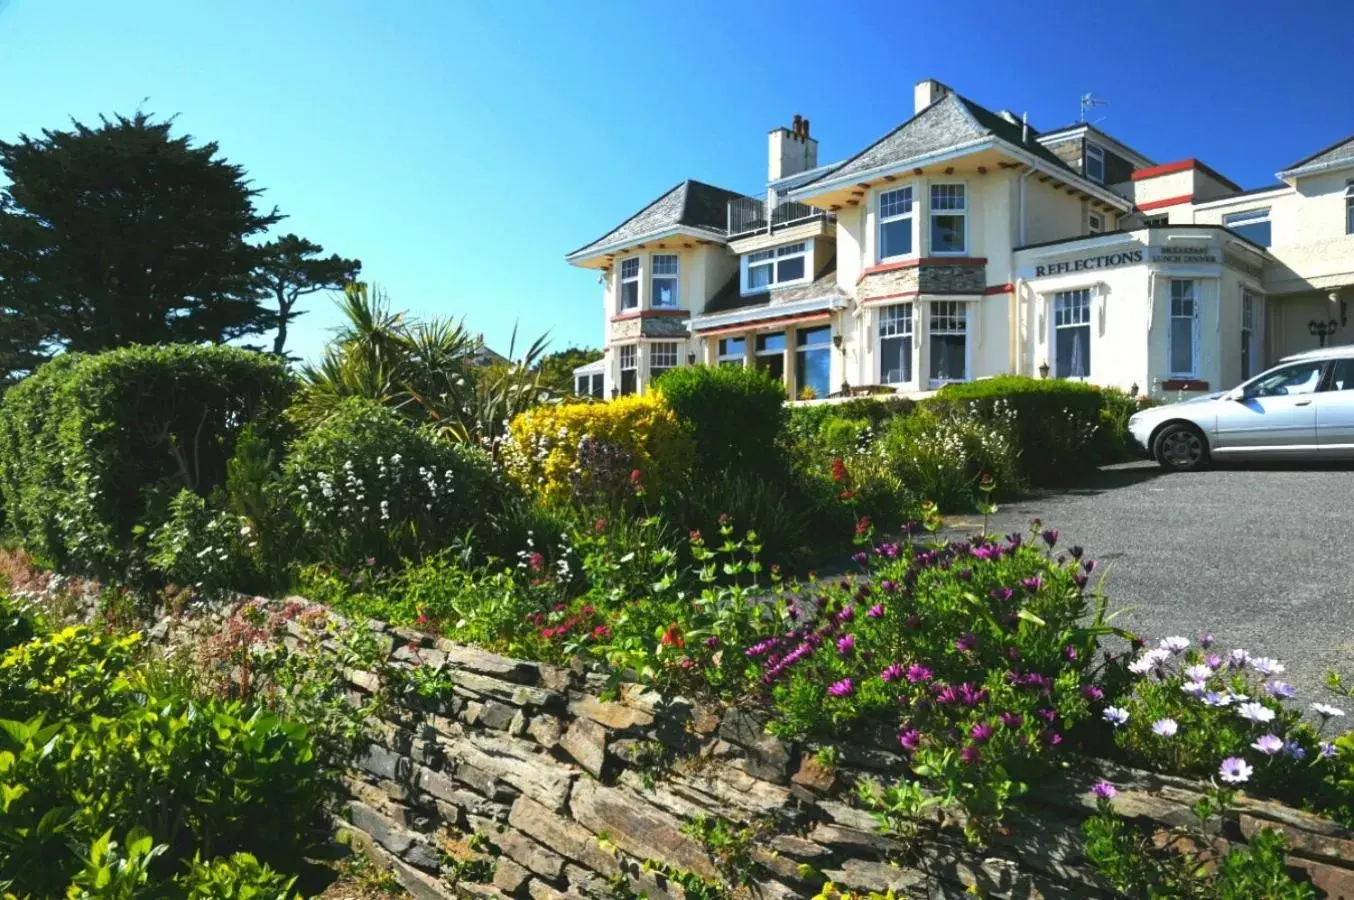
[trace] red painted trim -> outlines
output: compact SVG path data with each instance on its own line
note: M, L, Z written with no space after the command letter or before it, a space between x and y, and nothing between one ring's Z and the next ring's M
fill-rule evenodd
M1140 204L1136 207L1140 211L1146 211L1193 202L1194 198L1192 194L1183 195Z
M921 295L921 291L917 290L877 296L867 298L861 301L861 305L867 306L874 305L886 301L911 298L915 298Z
M764 326L773 324L783 326L830 319L831 311L822 312L795 317L771 317L720 327L710 330L692 329L702 337L709 337L757 330Z
M920 257L867 267L858 279L857 284L869 276L886 272L927 265L983 266L987 264L987 258L959 257Z
M994 295L1010 293L1014 292L1014 285L1011 283L987 286L982 293L985 295Z
M661 318L686 318L690 316L690 311L679 309L651 309L645 310L630 311L612 316L610 322L624 321L632 319Z
M1194 169L1200 165L1197 159L1188 158L1183 160L1135 170L1131 174L1131 180L1136 181L1180 172Z
M1210 387L1207 381L1195 379L1171 379L1162 382L1162 390L1191 391L1208 391Z

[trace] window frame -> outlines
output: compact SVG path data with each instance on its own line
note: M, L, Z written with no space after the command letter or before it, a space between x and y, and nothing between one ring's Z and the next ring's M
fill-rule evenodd
M906 385L915 384L917 379L915 346L916 334L916 304L910 301L879 306L875 330L876 353L878 373L877 379L880 384L895 385ZM884 346L886 341L896 341L902 343L906 350L906 364L903 374L907 377L902 381L885 381L886 371L884 365ZM906 309L906 316L894 316L886 320L886 314ZM906 321L906 330L896 326L902 321ZM893 326L888 334L884 334L886 325Z
M1105 177L1106 157L1104 148L1097 143L1087 140L1084 144L1084 155L1083 174L1090 180L1098 184L1105 184ZM1099 176L1091 174L1090 162L1093 158L1097 160L1099 165Z
M639 256L632 256L619 261L617 269L617 300L619 312L627 312L639 309L641 304L641 291L640 287L643 271L643 265ZM625 300L626 288L630 284L634 284L634 305L627 305ZM629 276L625 274L628 263L634 263L634 274Z
M1091 378L1091 366L1094 356L1091 347L1093 333L1095 290L1089 286L1074 288L1070 288L1054 292L1050 309L1050 321L1051 327L1050 346L1052 361L1052 376L1064 380L1087 381ZM1060 364L1057 349L1058 332L1085 327L1087 356L1085 375L1063 374L1059 369ZM1085 321L1060 323L1060 304L1069 299L1080 299L1078 295L1084 295L1085 305L1079 307L1085 311Z
M1348 181L1344 192L1344 196L1346 200L1346 235L1354 235L1354 180Z
M972 379L971 366L972 341L969 327L969 302L960 300L933 300L928 302L927 317L927 341L928 385L934 388L947 384L968 382ZM930 374L933 354L933 339L938 336L952 336L961 334L964 338L964 374L962 379L934 379ZM937 329L935 325L937 317L936 309L943 304L948 305L962 313L963 328ZM954 312L946 312L946 318L954 319Z
M639 361L638 344L621 344L618 348L618 370L620 374L617 383L617 390L620 395L639 394ZM629 391L624 390L625 376L627 372L633 373L633 389ZM630 359L630 367L626 365L627 350L629 351Z
M656 253L650 255L650 304L652 309L680 309L680 253ZM660 281L671 281L673 302L669 304L661 304L656 301L659 295L656 283ZM673 271L669 273L659 273L658 268L659 259L671 259L673 263Z
M746 367L747 336L743 336L716 338L715 354L716 366L730 365L736 362L739 367ZM740 341L742 345L737 353L724 353L723 346L727 341Z
M1242 376L1241 381L1247 381L1257 373L1245 371L1256 363L1257 356L1255 344L1258 336L1256 321L1257 311L1261 304L1258 302L1259 294L1243 286L1242 291L1240 315L1240 325Z
M822 397L815 396L815 400L832 394L832 354L833 346L831 324L825 324L795 329L795 386L797 394L801 394L805 386L802 382L800 371L802 367L807 375L807 355L811 352L822 352L826 355L828 367L827 378ZM805 341L810 334L826 332L826 342L810 344Z
M876 225L875 230L875 259L877 263L910 258L916 256L919 238L917 231L917 206L916 185L908 184L879 191L876 195L875 202ZM907 252L885 256L883 250L883 233L885 225L906 220L908 223L909 239L909 248ZM908 193L907 212L894 214L886 217L883 212L884 198L889 195L904 192Z
M1173 378L1198 378L1200 362L1201 303L1199 295L1199 280L1188 278L1172 278L1169 285L1169 304L1168 311L1169 321L1167 350L1169 375ZM1189 371L1178 371L1174 365L1174 345L1177 322L1190 321L1191 343L1191 367ZM1190 316L1176 315L1176 302L1177 298L1176 285L1190 285L1189 296L1192 306Z
M740 256L740 295L745 296L769 292L774 289L808 283L813 279L813 268L814 242L811 238L745 253ZM804 271L798 279L778 280L780 266L783 261L800 257L803 261ZM749 281L750 269L754 266L769 266L771 270L771 280L764 286L751 287ZM751 257L769 253L769 258L753 261ZM800 248L790 252L791 248Z
M758 361L762 358L769 358L780 357L780 367L781 371L780 378L782 384L788 384L789 371L785 359L786 350L789 346L788 335L784 329L780 331L770 331L753 335L753 362L754 368L761 369ZM778 349L762 350L758 348L758 343L764 338L770 338L779 335L782 340L782 346Z
M928 255L939 257L964 257L969 255L970 247L969 195L966 181L940 181L930 183L928 187ZM935 245L935 221L937 216L958 217L962 219L963 247L958 250L938 250ZM938 188L948 188L955 187L960 189L963 199L963 208L957 211L948 209L937 212L935 205L935 193Z
M647 365L650 384L660 375L680 366L681 362L680 341L649 341L648 346L648 358ZM666 360L669 350L671 354L671 365L656 365L661 351Z
M1261 207L1255 209L1236 212L1223 215L1221 224L1235 234L1245 239L1267 248L1273 244L1271 207ZM1236 229L1237 224L1243 226L1264 224L1268 226L1269 234L1267 241L1258 240L1243 232ZM1230 221L1239 218L1243 220L1238 223Z

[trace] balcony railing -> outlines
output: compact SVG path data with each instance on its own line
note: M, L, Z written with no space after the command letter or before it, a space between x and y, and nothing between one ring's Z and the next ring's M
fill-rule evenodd
M831 220L835 218L832 214L805 204L789 201L780 202L772 209L769 223L767 219L764 200L748 197L741 197L728 201L728 230L730 238L760 232L768 232L791 225L816 220Z

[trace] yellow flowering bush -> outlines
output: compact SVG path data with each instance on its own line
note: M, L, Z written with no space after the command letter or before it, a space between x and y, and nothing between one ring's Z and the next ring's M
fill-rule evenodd
M603 403L569 403L535 407L512 420L502 457L509 476L525 488L549 500L612 501L627 493L665 494L688 470L695 456L692 438L659 394L653 393L640 396L630 395Z

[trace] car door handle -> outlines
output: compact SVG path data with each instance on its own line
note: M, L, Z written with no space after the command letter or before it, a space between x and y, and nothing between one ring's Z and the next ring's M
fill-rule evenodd
M1313 402L1310 398L1306 399L1297 400L1294 405L1300 407L1309 405Z

